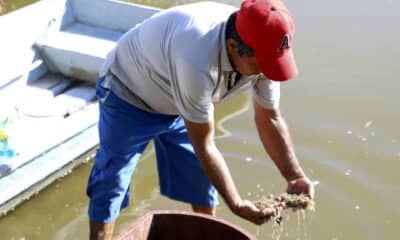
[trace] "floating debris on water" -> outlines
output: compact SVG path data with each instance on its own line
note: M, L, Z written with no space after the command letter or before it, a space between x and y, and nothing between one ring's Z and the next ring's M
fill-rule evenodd
M375 135L376 137L375 131L374 133L373 131L369 134L374 137Z
M365 137L360 135L359 134L358 139L362 141L366 141L368 139Z
M371 120L367 121L364 125L365 129L366 128L370 127L373 123L373 122L374 121Z
M367 139L368 138L364 137L359 138L363 141L367 141Z
M353 133L350 129L349 131L348 129L347 134L351 135Z

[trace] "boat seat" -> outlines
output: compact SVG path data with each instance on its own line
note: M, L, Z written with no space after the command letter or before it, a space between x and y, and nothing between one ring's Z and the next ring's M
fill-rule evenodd
M74 22L61 31L49 31L45 36L38 40L35 44L38 48L41 56L51 71L56 72L81 80L93 82L97 80L99 70L106 57L107 53L114 47L116 43L123 33L121 32Z

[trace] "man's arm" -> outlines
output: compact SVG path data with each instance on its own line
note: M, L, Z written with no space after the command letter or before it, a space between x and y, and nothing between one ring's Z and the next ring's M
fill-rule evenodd
M273 214L274 214L274 209L267 208L262 211L258 210L250 201L242 200L236 188L226 163L220 152L215 145L213 139L214 123L213 121L206 123L196 123L185 119L185 123L197 157L200 161L203 168L206 174L212 183L217 189L231 210L232 212L256 224L261 224L265 222L266 218Z
M279 170L281 174L286 180L288 184L287 192L292 193L302 193L307 194L310 198L314 198L314 189L310 180L309 180L301 167L294 151L292 140L286 123L279 110L280 109L268 109L263 107L254 99L255 121L259 135L265 149Z

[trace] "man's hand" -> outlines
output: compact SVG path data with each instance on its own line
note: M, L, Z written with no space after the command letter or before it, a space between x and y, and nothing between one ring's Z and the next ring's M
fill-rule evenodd
M284 206L284 204L279 205L274 208L266 208L262 210L258 209L253 203L247 200L242 200L241 202L232 208L232 211L237 215L255 224L260 225L264 223L276 214L281 212Z
M312 182L306 177L302 177L288 181L288 183L287 192L290 194L304 194L306 195L311 199L315 198L314 197L314 187Z

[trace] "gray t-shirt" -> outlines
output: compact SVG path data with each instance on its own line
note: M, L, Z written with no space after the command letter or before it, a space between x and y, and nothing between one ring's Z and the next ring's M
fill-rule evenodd
M120 97L137 107L150 112L166 114L181 114L186 118L194 122L203 123L213 119L214 104L227 100L244 90L252 87L255 100L266 108L277 108L279 104L280 90L279 82L273 82L262 75L244 76L234 79L233 69L229 60L225 44L225 25L230 14L237 10L234 6L211 2L202 2L179 6L162 11L134 27L121 38L116 46L108 55L102 69L101 74L106 76L105 86L110 88Z

